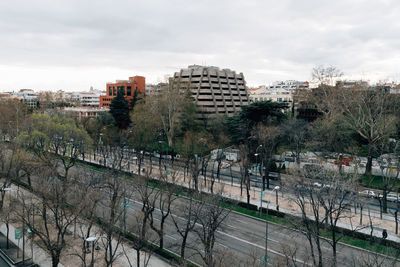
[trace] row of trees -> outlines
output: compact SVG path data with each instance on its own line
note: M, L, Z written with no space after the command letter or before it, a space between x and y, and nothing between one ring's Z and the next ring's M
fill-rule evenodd
M151 179L147 170L141 176L121 177L120 171L126 167L126 153L121 153L119 147L108 146L108 153L112 153L107 172L97 172L81 167L77 163L86 153L91 140L86 131L71 119L41 114L34 114L21 125L21 132L19 136L10 137L9 142L1 143L1 156L3 189L11 187L11 183L26 183L30 191L22 190L10 195L16 203L13 213L8 212L16 223L21 222L31 231L31 238L49 252L54 267L59 264L61 257L70 253L82 260L83 266L88 266L92 263L85 253L87 249L85 239L94 234L92 230L99 222L103 230L98 234L102 236L103 259L106 266L112 266L116 259L123 256L121 251L125 251L123 237L126 232L134 234L136 238L130 244L137 252L137 266L147 265L150 253L143 254L143 250L148 251L148 242L158 243L160 248L164 248L165 226L168 219L170 225L175 225L176 231L182 238L180 246L180 256L185 259L186 248L190 248L190 256L199 254L207 266L212 266L214 261L215 233L229 212L217 205L218 198L205 198L201 195L191 194L189 200L176 198L174 184L174 171L168 175L164 172L160 173L159 185L163 190L147 186ZM76 246L71 237L72 231L74 236L79 232L82 250L73 252L71 247ZM135 200L140 205L138 209L129 209L129 205L134 205ZM172 204L178 207L172 213ZM2 190L4 201L6 190ZM135 262L126 255L130 263ZM169 247L177 245L168 243Z

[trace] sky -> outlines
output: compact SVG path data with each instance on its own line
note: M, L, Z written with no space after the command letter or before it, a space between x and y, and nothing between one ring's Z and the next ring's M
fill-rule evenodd
M164 81L164 77L192 64L211 65L243 72L248 85L255 86L266 84L279 80L310 80L312 68L319 65L334 65L350 78L374 81L383 80L400 80L400 0L390 0L302 0L148 0L144 1L124 0L0 0L0 91L17 90L21 88L31 88L37 90L87 90L91 87L104 90L106 83L136 75L145 76L148 83Z

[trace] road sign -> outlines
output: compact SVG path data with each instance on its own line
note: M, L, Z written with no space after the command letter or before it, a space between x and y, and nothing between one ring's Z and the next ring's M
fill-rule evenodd
M261 263L263 264L264 263L269 263L270 261L270 257L269 259L268 255L264 255L261 259Z
M123 208L128 209L131 207L131 204L129 200L127 200L120 202L119 206L120 208L121 209L125 209Z
M19 229L15 229L15 239L21 239L23 236L23 229L21 228L17 228Z
M265 198L265 191L260 191L259 196L259 197L261 200L264 196Z

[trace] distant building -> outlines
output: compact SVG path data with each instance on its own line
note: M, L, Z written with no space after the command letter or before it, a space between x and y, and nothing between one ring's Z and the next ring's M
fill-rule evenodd
M139 76L135 76L133 77L129 77L129 80L118 80L114 83L107 83L106 88L106 95L104 96L100 96L100 107L109 107L113 98L117 95L118 90L123 90L124 94L126 100L129 101L133 98L135 90L137 90L139 94L140 93L145 94L146 90L145 79L145 77Z
M106 108L81 107L66 107L61 110L61 112L65 114L66 116L71 117L77 120L81 120L83 118L94 118L98 117L101 113L107 112L110 110Z
M161 82L163 83L153 84L146 84L146 95L154 95L159 94L162 90L163 88L167 86L167 83Z
M174 86L176 86L182 89L190 89L193 97L198 109L199 119L203 119L211 116L214 114L218 114L232 116L238 113L241 109L241 107L249 104L248 94L246 84L243 73L237 74L236 72L229 69L222 69L212 66L206 66L192 65L187 68L175 73L171 80Z
M21 89L16 95L20 97L20 98L28 107L33 108L37 108L38 106L39 100L38 95L34 93L33 89Z
M400 94L400 84L394 86L390 89L390 93L393 94Z
M276 82L269 86L261 86L250 91L250 101L252 102L265 101L269 101L281 103L287 103L288 107L285 111L290 111L293 107L293 96L297 90L309 90L309 84L306 80L305 82L301 81L288 80L286 81L280 81Z
M69 99L73 104L84 107L99 107L100 105L100 98L101 96L105 96L105 91L103 94L101 91L91 88L90 91L84 92L74 92L69 94Z

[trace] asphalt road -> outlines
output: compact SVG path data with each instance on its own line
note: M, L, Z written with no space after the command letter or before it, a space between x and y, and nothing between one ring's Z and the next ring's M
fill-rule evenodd
M266 223L256 219L233 212L231 212L221 226L216 235L216 250L221 252L225 250L229 251L239 259L243 259L250 258L252 254L258 255L258 258L263 257L265 249L265 235ZM269 223L268 228L268 255L271 259L270 263L286 261L287 251L295 251L294 256L296 264L301 265L312 265L308 241L301 232L277 225ZM371 253L345 245L339 244L338 249L338 266L353 266L360 259L375 258ZM165 237L165 247L179 254L179 246L181 239L172 222L171 217L166 220ZM193 232L189 234L189 242L191 248L187 251L188 258L197 263L202 264L201 259L196 255L196 251L203 250L196 235ZM172 209L173 216L178 219L185 221L185 219L180 212L180 206L187 201L185 198L178 198L173 202ZM323 259L327 267L332 260L332 252L331 245L323 239L322 244ZM127 210L127 222L133 220L134 212L142 209L142 204L136 199L131 199L132 206ZM382 266L393 266L393 261L379 257L383 264ZM154 215L159 219L161 218L160 210L156 210Z
M218 253L222 253L231 257L235 257L235 262L249 260L256 257L259 265L260 259L264 256L265 244L266 222L234 212L230 212L216 233L216 242L215 249ZM299 266L312 266L312 261L308 242L304 234L298 231L275 224L268 223L268 255L270 259L270 265L278 263L285 263L286 259L290 258ZM400 266L400 262L395 263L390 259L375 255L367 251L345 245L339 244L337 258L338 266L361 266L365 264L363 260L377 260L382 264L379 266ZM164 244L166 248L179 254L180 248L181 237L177 232L171 218L168 216L165 227ZM198 253L203 252L203 248L196 234L191 232L188 239L188 246L186 252L187 258L201 265L203 264L202 260ZM130 200L130 206L126 211L126 219L127 229L132 226L132 222L135 222L134 214L142 209L142 205L137 195L134 194ZM185 221L185 218L181 211L181 207L188 201L186 198L179 197L172 203L172 215L178 220ZM324 266L329 266L332 261L332 249L330 244L326 240L322 239L321 243ZM159 221L161 217L160 211L156 209L153 216ZM106 204L98 210L104 211L107 203L102 204ZM157 243L157 236L154 234L152 238ZM199 229L199 224L195 226Z
M253 257L252 255L259 259L264 256L265 244L265 234L266 222L237 213L231 212L225 220L221 227L217 232L216 239L216 250L226 252L229 257L235 257L238 259L244 259ZM312 265L308 241L301 232L278 225L273 224L269 224L268 235L268 255L270 258L270 265L278 262L285 261L286 255L291 254L297 265L304 266ZM367 251L345 245L339 244L337 258L338 262L338 266L362 266L361 260L376 259L383 264L379 266L400 266L399 262L394 263L391 259L374 254ZM170 217L166 220L165 235L165 248L169 249L179 254L181 238L177 232ZM202 246L194 232L189 234L188 248L186 254L189 259L199 264L203 264L198 252L203 250ZM141 210L142 206L139 201L138 196L134 194L131 200L132 205L127 210L126 220L128 227L131 222L135 221L135 212ZM324 261L328 267L332 261L332 250L329 242L322 240L322 252ZM180 197L173 202L172 209L173 216L180 220L185 220L181 213L180 206L188 200ZM160 213L157 209L153 215L160 220ZM100 212L104 212L104 207L100 207ZM77 168L85 168L81 166Z

